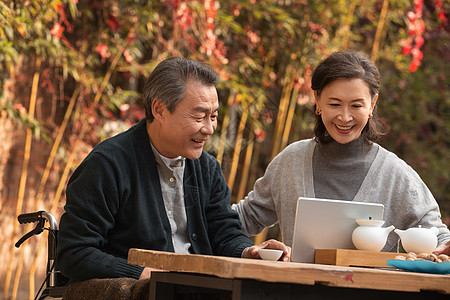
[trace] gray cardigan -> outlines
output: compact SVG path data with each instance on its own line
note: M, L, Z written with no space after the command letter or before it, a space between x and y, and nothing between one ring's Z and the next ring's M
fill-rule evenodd
M314 139L306 139L291 144L275 157L266 170L265 175L257 180L252 191L242 200L231 207L239 213L245 232L250 235L255 235L261 232L264 228L279 223L283 242L291 247L293 233L296 204L298 197L315 197L313 178L312 158L316 143ZM384 218L386 226L393 225L397 228L404 229L421 225L427 228L434 226L439 227L438 245L450 240L450 233L447 227L442 222L438 205L432 194L416 172L402 160L394 154L376 144L379 150L358 192L352 201L380 203L385 206ZM388 240L382 251L397 251L398 236L392 232L389 236Z

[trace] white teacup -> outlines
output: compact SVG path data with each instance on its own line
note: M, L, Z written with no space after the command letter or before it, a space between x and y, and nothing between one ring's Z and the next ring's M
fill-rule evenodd
M282 256L283 252L282 250L268 249L259 249L258 251L261 258L265 260L277 261L281 256Z

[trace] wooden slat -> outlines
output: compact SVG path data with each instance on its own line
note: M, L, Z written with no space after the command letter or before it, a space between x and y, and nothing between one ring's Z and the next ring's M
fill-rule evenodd
M346 267L316 264L276 262L259 260L213 256L201 255L189 255L138 249L129 249L128 263L171 271L205 274L226 278L252 279L261 281L305 284L309 285L320 284L329 286L386 290L416 292L423 291L432 291L450 294L450 275L424 274L420 273L353 267Z
M358 250L340 249L316 249L315 254L315 264L324 264L340 266L347 266L370 267L381 267L386 268L388 267L386 261L392 259L399 255L406 256L406 254L386 252L379 252Z

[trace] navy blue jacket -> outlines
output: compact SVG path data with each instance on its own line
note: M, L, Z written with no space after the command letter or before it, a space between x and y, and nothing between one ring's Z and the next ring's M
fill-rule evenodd
M157 165L146 129L146 120L144 119L126 131L102 142L88 155L72 175L67 186L65 212L61 218L57 255L57 264L64 275L75 281L79 281L94 278L104 278L125 277L138 278L144 268L127 263L128 249L136 248L174 252L169 220L166 213L161 191ZM254 243L242 232L238 215L230 208L230 194L219 164L215 158L204 151L198 160L185 159L184 184L184 193L189 235L193 253L202 254L239 257L244 249Z

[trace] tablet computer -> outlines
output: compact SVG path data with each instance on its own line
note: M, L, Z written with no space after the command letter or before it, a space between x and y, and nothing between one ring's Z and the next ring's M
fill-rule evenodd
M299 197L297 204L293 237L291 262L299 262L314 263L315 249L356 249L353 244L352 239L353 230L358 226L355 219L374 219L383 220L384 205L380 204L329 199L309 198Z

